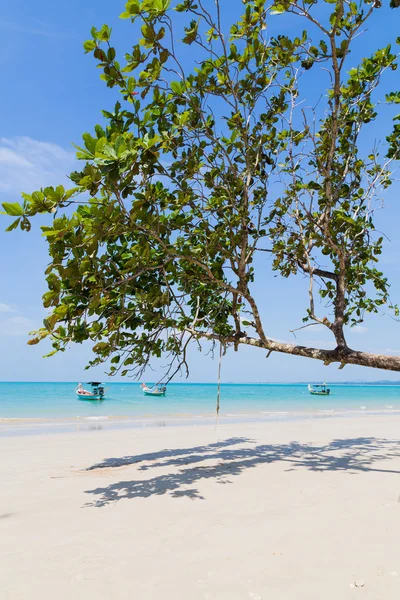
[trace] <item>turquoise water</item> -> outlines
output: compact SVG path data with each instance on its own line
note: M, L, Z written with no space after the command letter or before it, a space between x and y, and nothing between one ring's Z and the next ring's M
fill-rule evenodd
M166 397L154 398L144 396L138 383L107 383L106 392L106 399L100 402L78 400L74 392L75 383L0 383L0 419L27 419L90 418L111 416L135 418L169 416L201 416L215 414L217 386L213 384L169 384ZM306 384L222 384L221 389L221 414L227 416L272 413L278 415L298 413L314 413L360 411L380 411L384 412L400 410L400 385L330 385L331 393L330 397L319 397L309 395Z

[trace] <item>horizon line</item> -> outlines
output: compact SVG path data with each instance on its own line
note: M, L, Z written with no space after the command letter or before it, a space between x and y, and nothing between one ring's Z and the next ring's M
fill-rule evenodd
M231 381L221 382L221 385L306 385L310 383L310 380L298 380L296 381L249 381L237 382ZM324 382L330 385L357 384L371 385L384 383L387 384L396 384L400 385L400 379L396 380L381 379L372 381L360 380L326 381ZM0 384L69 384L75 384L77 380L52 381L48 380L47 381L15 380L0 380ZM208 381L202 382L200 381L186 382L177 381L168 383L168 385L218 385L217 381ZM123 380L121 381L104 381L104 384L120 384L139 385L141 381L133 381ZM151 383L154 383L150 380L147 380Z

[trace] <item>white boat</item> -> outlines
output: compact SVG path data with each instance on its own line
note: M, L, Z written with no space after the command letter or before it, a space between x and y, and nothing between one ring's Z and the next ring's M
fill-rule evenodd
M317 395L326 396L330 394L330 390L326 385L326 383L322 384L309 384L308 387L309 392L313 395Z
M157 386L154 388L149 388L146 384L142 383L141 387L143 391L144 395L151 396L156 396L160 397L161 396L165 396L166 392L166 387L164 386L160 388Z
M87 382L91 387L91 391L84 390L80 383L76 391L77 397L81 400L103 400L105 397L105 390L104 385L100 382Z

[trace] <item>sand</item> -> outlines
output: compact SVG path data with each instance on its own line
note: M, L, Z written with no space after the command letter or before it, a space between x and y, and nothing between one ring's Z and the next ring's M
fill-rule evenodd
M217 434L212 426L198 426L113 430L7 437L0 441L0 598L32 600L94 599L99 600L152 599L225 600L345 600L354 598L391 600L400 598L400 477L399 416L392 415L227 425L220 426Z

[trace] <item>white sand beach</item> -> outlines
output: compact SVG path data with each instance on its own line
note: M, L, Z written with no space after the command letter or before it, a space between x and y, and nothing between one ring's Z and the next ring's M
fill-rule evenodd
M213 426L171 427L8 437L1 439L0 552L0 597L4 600L75 600L176 599L205 600L345 600L353 598L391 600L400 599L400 417L392 415L246 424L222 425L216 433Z

